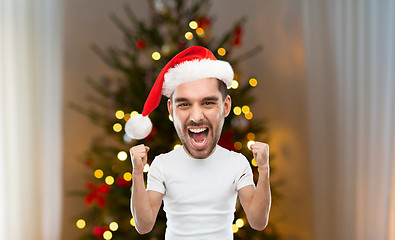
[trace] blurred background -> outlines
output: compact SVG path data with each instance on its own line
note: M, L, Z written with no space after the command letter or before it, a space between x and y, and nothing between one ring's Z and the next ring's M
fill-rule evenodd
M228 55L217 56L231 61L246 53L246 59L236 63L240 75L239 84L248 86L248 95L239 95L240 106L250 95L255 98L248 103L256 123L264 129L253 140L268 141L273 154L272 177L277 197L270 214L271 229L262 237L249 237L253 232L248 226L238 225L244 235L235 232L235 239L287 239L291 240L362 239L395 239L395 166L395 76L394 72L395 2L390 0L377 1L283 0L271 1L251 0L247 1L218 0L211 1L204 15L209 21L210 34L218 39L230 32L240 37L240 43L225 46ZM104 187L89 185L91 178L111 186L97 171L89 156L102 154L93 147L103 146L96 136L106 130L94 122L100 118L92 113L92 97L101 92L100 101L111 95L111 82L125 72L100 58L92 46L124 48L126 35L114 23L110 16L117 16L121 22L129 22L125 7L126 3L141 23L150 24L153 9L162 13L165 5L175 1L155 0L150 1L132 0L36 0L0 0L0 193L0 239L116 239L118 227L92 225L89 219L101 219L109 223L115 222L103 210L91 212L91 208L99 208L101 199L109 190ZM149 52L150 42L155 36L149 34L135 48ZM189 24L193 19L177 23L193 33L194 41L200 37ZM95 88L85 79L93 79L105 84ZM212 43L211 51L217 51L222 45ZM249 86L251 77L258 81L255 87ZM166 50L158 48L158 52L166 59ZM188 46L193 43L185 35L184 44ZM114 120L107 121L112 133ZM162 239L156 235L142 239ZM244 16L238 31L234 28ZM112 233L111 238L103 236L106 231ZM191 6L199 1L184 1ZM130 168L128 159L121 165ZM138 36L143 30L133 30ZM129 231L135 231L128 221ZM260 46L261 51L250 52ZM153 60L148 57L142 64ZM125 140L125 146L133 144Z

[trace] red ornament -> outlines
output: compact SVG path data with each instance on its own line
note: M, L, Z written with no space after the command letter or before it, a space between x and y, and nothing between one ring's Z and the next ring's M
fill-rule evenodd
M130 187L131 185L131 181L128 181L126 180L121 176L117 178L116 182L117 186L124 187Z
M202 18L198 18L196 21L199 27L203 28L204 29L208 28L211 24L211 19L210 19L206 17L200 17Z
M233 140L234 136L234 132L231 130L229 130L222 134L218 142L218 145L232 151L236 151L236 150L234 146Z
M135 44L136 48L140 50L145 48L146 46L146 42L142 40L137 40Z
M145 139L145 140L149 141L153 140L154 137L158 131L159 130L155 127L153 127L150 133Z
M237 25L234 30L233 37L232 45L234 46L238 46L242 43L241 42L242 29L240 25Z
M89 206L90 206L96 202L99 208L100 207L101 208L105 206L106 205L106 201L105 196L110 190L109 186L105 184L101 184L100 186L96 187L92 182L88 182L87 184L87 188L91 191L85 198L85 204Z
M89 167L92 167L94 163L92 159L86 159L85 161L85 165Z
M108 231L109 229L109 227L105 226L97 226L93 228L93 234L97 237L99 238L103 236L104 232Z

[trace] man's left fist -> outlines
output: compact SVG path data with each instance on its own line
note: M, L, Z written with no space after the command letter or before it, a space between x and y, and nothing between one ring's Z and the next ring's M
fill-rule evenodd
M265 143L257 142L256 142L250 146L254 158L257 164L257 165L260 169L269 167L269 145Z

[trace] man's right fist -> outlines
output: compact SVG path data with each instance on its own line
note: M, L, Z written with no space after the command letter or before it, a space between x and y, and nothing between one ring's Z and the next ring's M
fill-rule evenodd
M133 146L130 150L131 159L134 173L142 173L145 165L146 165L147 161L147 154L150 148L142 144L141 145Z

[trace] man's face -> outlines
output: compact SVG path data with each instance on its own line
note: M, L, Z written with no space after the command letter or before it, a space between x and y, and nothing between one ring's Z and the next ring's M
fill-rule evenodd
M231 100L228 95L224 100L218 86L218 79L206 78L199 80L193 81L181 84L176 88L173 94L172 99L168 101L168 109L173 119L175 128L184 148L189 155L195 158L201 159L209 157L215 148L220 136L224 121L224 118L228 115L231 108Z

